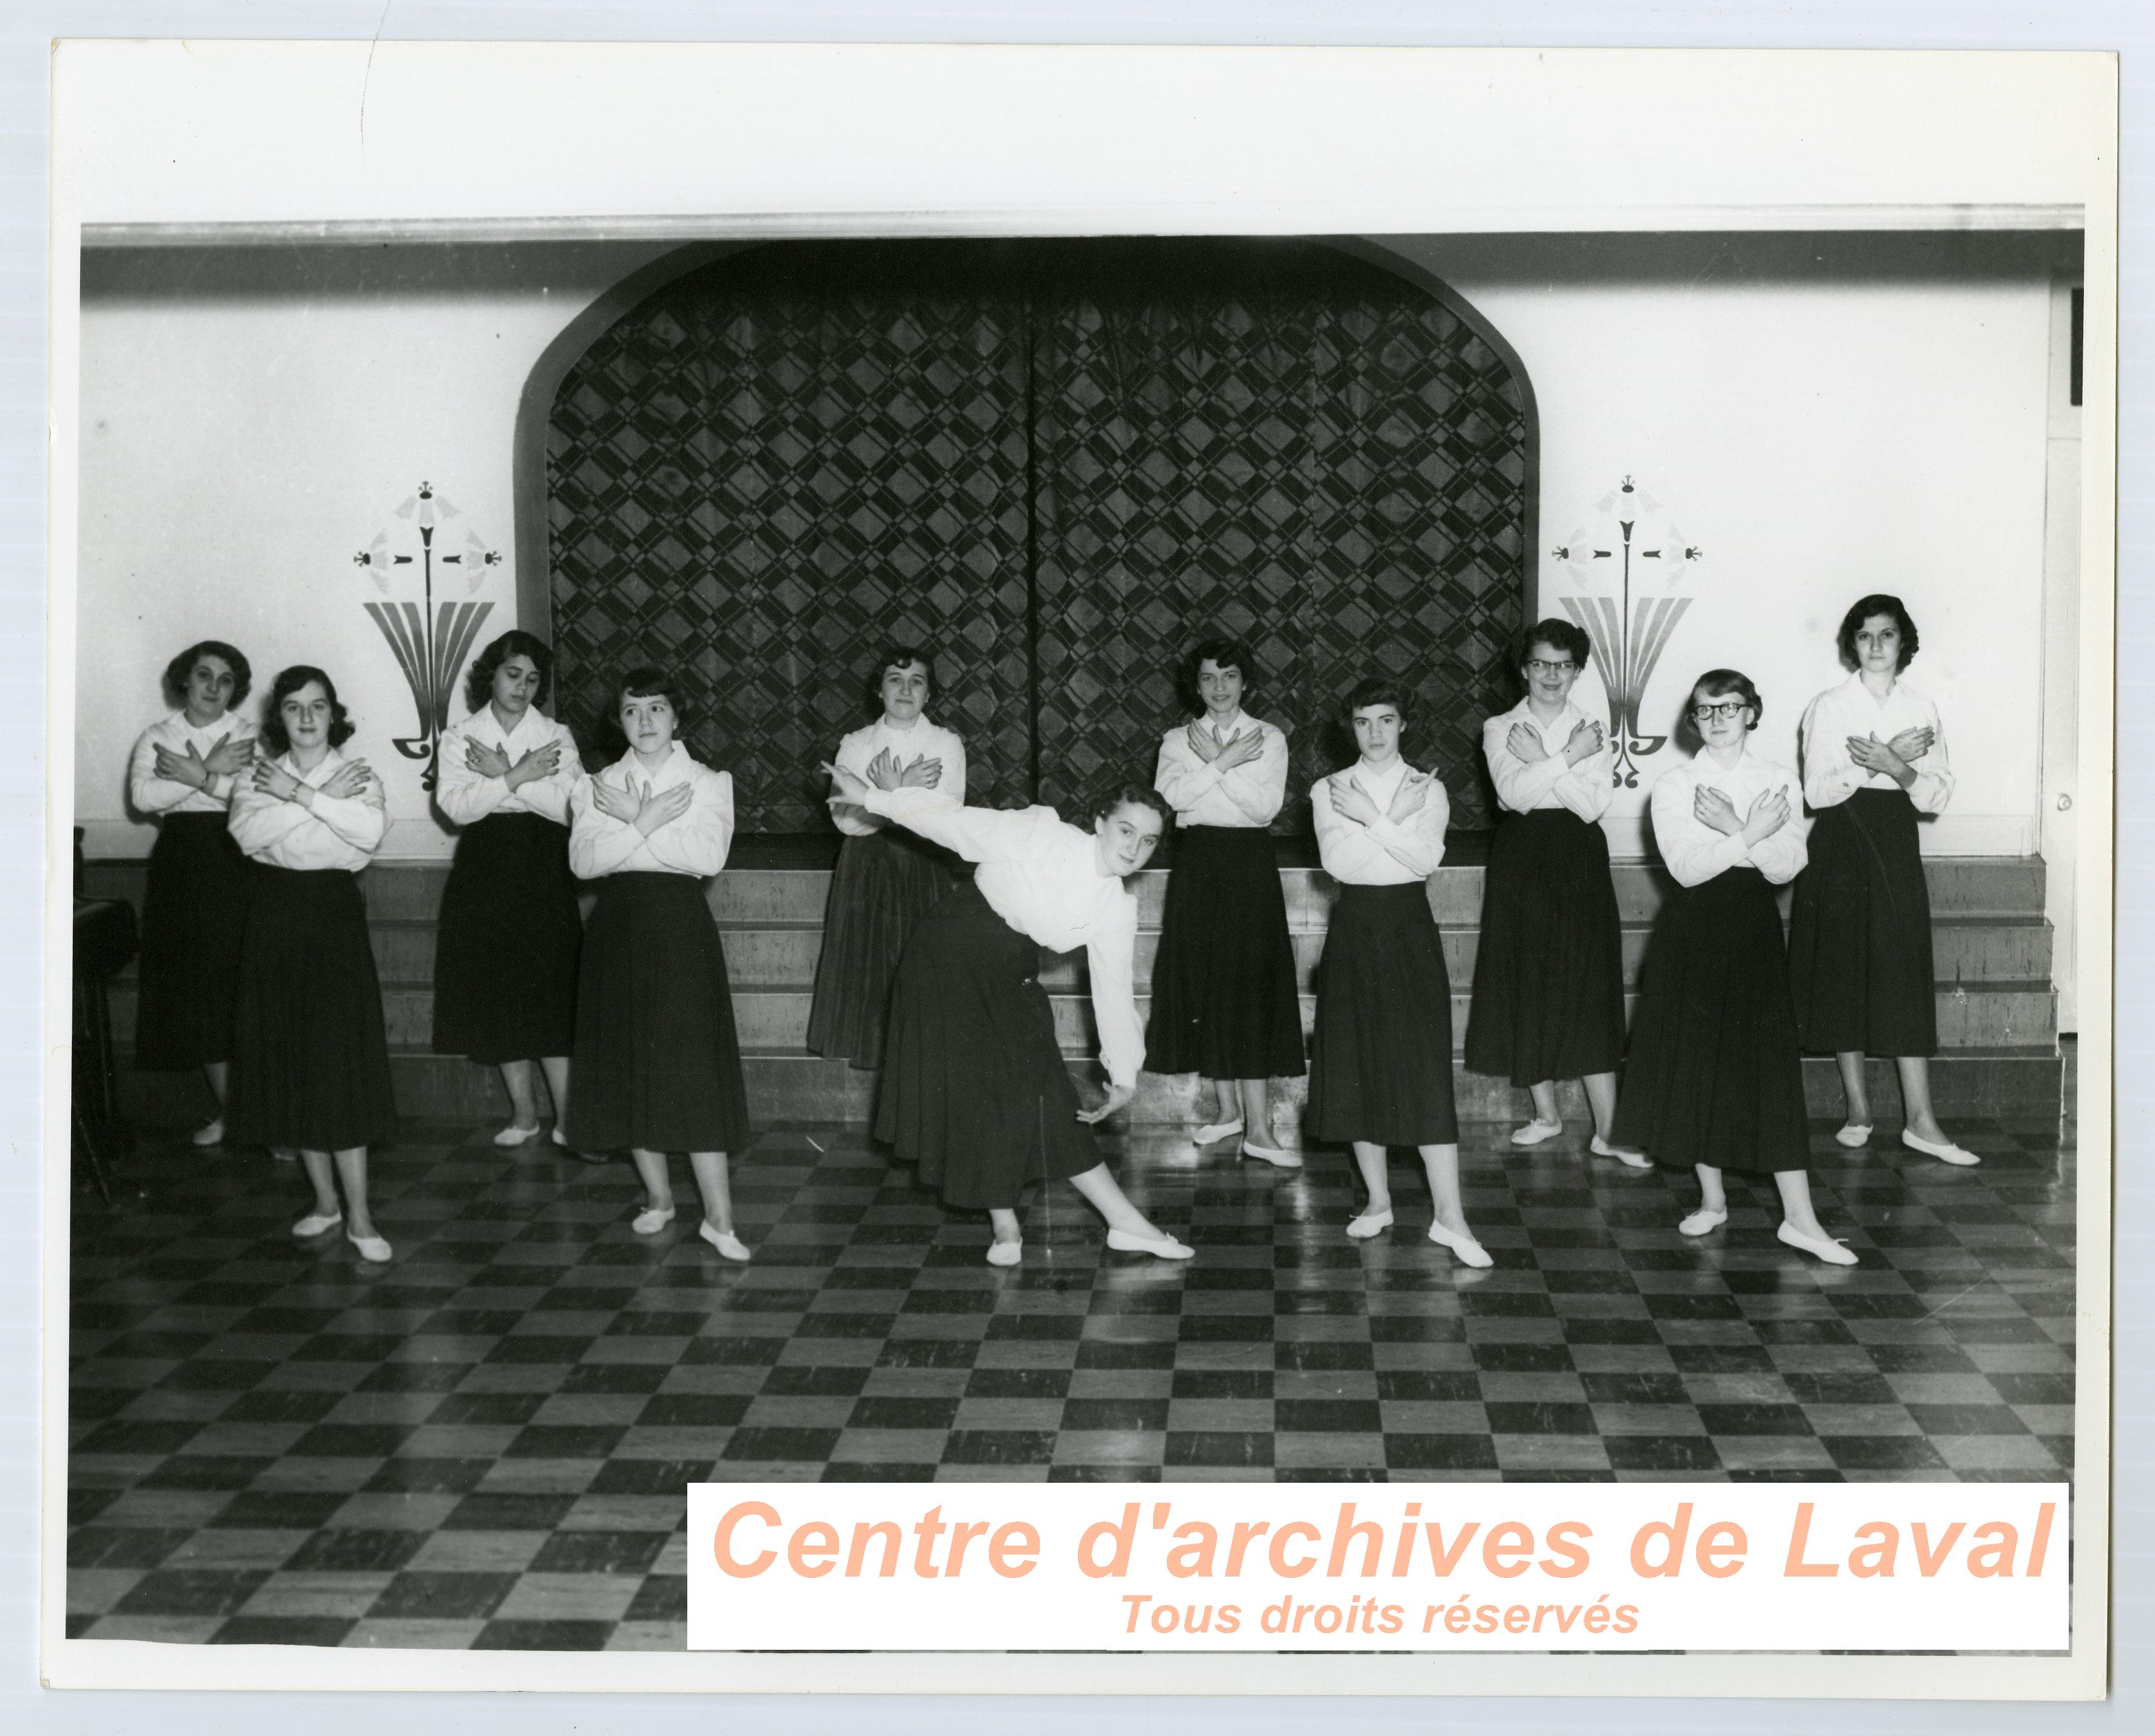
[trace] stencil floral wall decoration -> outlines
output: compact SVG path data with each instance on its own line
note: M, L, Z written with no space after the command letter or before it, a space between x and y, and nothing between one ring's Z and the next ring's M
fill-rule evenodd
M437 786L438 744L458 679L493 602L453 599L435 602L436 566L443 567L445 589L460 581L467 595L477 591L488 568L499 564L503 557L468 527L452 552L448 522L461 516L460 511L422 480L416 492L399 504L393 515L410 530L392 527L381 532L352 558L386 597L401 569L417 566L421 598L364 603L402 667L417 709L417 732L409 738L394 738L394 745L407 759L427 761L422 786L430 793ZM416 533L417 552L399 552L399 546L410 548L410 533Z
M1627 476L1593 508L1599 522L1582 524L1552 553L1571 582L1586 594L1562 596L1564 608L1587 633L1609 703L1609 740L1615 753L1611 781L1621 787L1637 788L1641 760L1660 750L1669 738L1641 730L1639 712L1646 686L1673 632L1693 599L1678 593L1703 551L1687 540L1661 505Z

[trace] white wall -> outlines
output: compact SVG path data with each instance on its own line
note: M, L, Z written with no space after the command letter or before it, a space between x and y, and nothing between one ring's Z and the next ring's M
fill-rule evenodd
M1672 719L1692 673L1724 663L1752 673L1769 702L1761 746L1788 758L1802 704L1838 676L1831 636L1845 605L1867 589L1898 590L1920 621L1927 643L1910 679L1942 703L1961 785L1952 812L1926 834L1937 853L2025 853L2034 849L2040 737L2048 283L2055 238L1935 235L1392 238L1385 245L1448 281L1492 321L1526 363L1541 411L1541 602L1552 612L1569 582L1550 552L1630 474L1705 555L1682 581L1696 599L1659 668L1641 722ZM446 855L412 765L388 745L416 722L406 682L361 603L381 594L351 557L383 529L408 539L392 511L424 478L504 559L476 593L496 602L482 638L514 622L513 430L522 386L546 345L609 287L666 249L649 243L113 251L84 256L77 812L91 855L144 854L152 834L123 810L127 747L158 709L157 671L195 638L228 638L249 654L261 685L288 662L329 667L360 725L356 745L387 777L393 825L385 858ZM1610 827L1619 848L1635 848L1646 786L1671 745L1620 800Z

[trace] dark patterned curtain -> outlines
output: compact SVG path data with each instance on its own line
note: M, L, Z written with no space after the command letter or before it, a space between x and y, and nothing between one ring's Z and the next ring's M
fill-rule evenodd
M795 831L825 826L812 766L863 713L861 680L875 640L895 634L935 647L946 689L934 712L967 736L975 801L1080 801L1108 776L1149 777L1159 733L1179 718L1172 668L1180 650L1208 629L1243 636L1262 673L1252 709L1289 728L1296 754L1283 832L1306 826L1308 785L1339 762L1325 725L1349 687L1369 673L1399 677L1416 696L1408 755L1444 776L1458 827L1491 823L1477 755L1480 718L1510 701L1504 655L1523 622L1529 432L1523 390L1497 353L1444 304L1380 269L1312 243L1200 241L777 244L703 269L640 305L589 350L561 388L549 447L554 598L565 701L580 729L601 719L607 679L636 660L665 661L688 673L694 745L735 774L742 830Z

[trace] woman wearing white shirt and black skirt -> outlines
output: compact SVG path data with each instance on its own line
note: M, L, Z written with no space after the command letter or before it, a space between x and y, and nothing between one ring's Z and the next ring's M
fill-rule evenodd
M1194 1134L1200 1145L1241 1134L1240 1154L1283 1168L1300 1168L1301 1156L1273 1144L1268 1099L1269 1078L1301 1076L1305 1068L1294 959L1270 826L1283 804L1288 767L1287 739L1279 728L1246 714L1241 708L1254 668L1246 648L1229 638L1210 638L1198 644L1185 660L1180 684L1196 719L1165 733L1159 753L1155 786L1175 812L1175 855L1166 891L1146 1040L1149 1067L1157 1073L1198 1073L1214 1094L1213 1119Z
M1754 684L1738 671L1717 668L1697 679L1685 710L1703 743L1696 758L1661 772L1650 796L1656 847L1675 883L1651 935L1615 1120L1617 1139L1645 1150L1660 1165L1694 1168L1702 1187L1701 1206L1678 1225L1684 1237L1703 1237L1728 1221L1724 1170L1774 1178L1784 1210L1779 1239L1831 1264L1854 1265L1856 1257L1820 1226L1809 1188L1809 1139L1801 1064L1775 887L1794 879L1806 861L1800 791L1792 771L1749 752L1747 741L1763 709Z
M163 689L175 710L143 733L131 756L127 791L135 811L159 822L150 859L142 917L134 1049L137 1068L155 1071L202 1070L218 1106L218 1115L192 1134L192 1144L212 1146L222 1140L241 945L257 878L255 867L232 838L228 822L231 799L254 758L253 729L236 710L250 689L251 671L245 656L226 643L207 639L182 651L164 670Z
M1316 977L1317 1004L1305 1129L1318 1139L1350 1142L1369 1196L1365 1209L1346 1226L1349 1237L1373 1238L1393 1223L1387 1147L1411 1145L1422 1156L1435 1209L1427 1236L1472 1267L1494 1263L1467 1226L1459 1191L1456 1114L1452 1085L1451 987L1426 883L1443 857L1449 799L1440 779L1414 769L1400 754L1405 697L1398 685L1383 679L1364 681L1350 694L1345 712L1359 755L1357 765L1316 783L1310 796L1322 866L1339 886Z
M1621 933L1605 837L1599 824L1614 791L1603 726L1586 718L1568 697L1591 651L1586 634L1575 623L1550 617L1529 630L1521 666L1528 695L1517 706L1484 722L1482 748L1503 811L1487 864L1464 1064L1475 1073L1507 1076L1532 1096L1533 1119L1510 1136L1514 1145L1535 1146L1563 1133L1555 1082L1582 1079L1594 1122L1591 1150L1645 1169L1650 1160L1609 1143L1625 1039Z
M1815 814L1808 866L1795 884L1789 939L1790 970L1800 1036L1806 1051L1835 1054L1845 1088L1847 1116L1835 1139L1850 1149L1866 1144L1873 1124L1865 1076L1866 1055L1894 1057L1903 1096L1903 1145L1956 1165L1976 1165L1978 1157L1953 1143L1939 1124L1931 1100L1927 1059L1937 1049L1931 911L1918 841L1918 813L1943 811L1955 785L1937 706L1898 679L1920 645L1916 626L1897 597L1876 593L1860 599L1847 612L1837 637L1842 660L1856 673L1815 698L1804 715L1801 733L1804 794Z
M892 981L906 940L918 918L949 891L955 880L949 859L926 842L834 794L828 803L833 822L845 836L830 885L806 1042L816 1054L847 1059L856 1070L873 1070L880 1066ZM931 658L914 647L893 644L883 651L871 677L870 701L882 709L878 720L843 737L832 761L877 788L927 787L962 804L966 787L966 760L961 739L924 715L936 683Z
M723 868L731 842L734 814L730 775L701 766L677 740L677 684L663 669L632 669L616 688L617 714L628 750L610 767L579 784L571 800L571 865L579 878L601 883L581 955L569 1143L580 1151L630 1150L648 1196L632 1226L637 1235L656 1235L676 1216L667 1155L686 1150L703 1200L699 1235L731 1261L750 1257L734 1230L727 1154L746 1148L750 1134L730 988L719 936L705 898L704 881Z
M1186 1259L1193 1251L1146 1220L1117 1185L1088 1129L1129 1103L1145 1053L1132 986L1137 902L1124 882L1150 858L1165 825L1165 806L1151 790L1122 787L1096 805L1090 832L1068 824L1045 805L1011 812L961 807L929 788L876 789L844 767L826 766L837 794L978 863L978 872L921 917L908 940L895 982L874 1129L949 1205L989 1212L991 1265L1016 1266L1022 1252L1017 1208L1028 1185L1067 1179L1106 1219L1110 1248ZM1057 1038L1051 1002L1038 980L1040 950L1062 952L1087 949L1092 1001L1111 1088L1099 1108L1082 1111Z
M393 1134L396 1119L379 986L357 876L379 847L386 828L383 790L366 762L340 752L353 730L329 675L315 667L298 665L279 673L266 699L260 738L268 752L233 797L228 824L234 840L261 867L242 950L228 1123L232 1139L264 1145L281 1156L298 1151L315 1196L315 1209L293 1226L294 1235L310 1239L339 1227L366 1261L386 1262L392 1252L371 1221L367 1185L367 1148Z
M513 630L497 638L474 660L467 684L470 715L446 731L440 744L438 802L446 817L463 828L443 898L437 933L433 1048L499 1067L512 1105L511 1124L494 1136L498 1146L520 1145L538 1134L537 1073L542 1067L553 1099L555 1144L567 1143L562 1127L575 1033L577 962L583 933L576 882L568 861L568 803L582 770L571 730L538 710L554 660L550 648L530 633Z

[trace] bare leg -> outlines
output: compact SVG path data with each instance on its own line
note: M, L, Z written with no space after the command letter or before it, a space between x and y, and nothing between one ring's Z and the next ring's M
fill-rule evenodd
M1697 1164L1694 1168L1700 1184L1702 1196L1699 1207L1680 1221L1679 1232L1688 1236L1705 1235L1726 1221L1728 1209L1722 1173L1718 1168Z
M1105 1161L1071 1179L1072 1186L1102 1214L1109 1228L1149 1239L1158 1239L1165 1234L1154 1226L1131 1203L1113 1175ZM1013 1227L1016 1221L1013 1211L1010 1216Z
M648 1209L655 1211L672 1211L673 1204L667 1155L663 1153L642 1148L632 1148L632 1156L639 1177L646 1190Z
M1460 1191L1456 1143L1424 1145L1418 1147L1431 1189L1436 1220L1454 1233L1472 1238L1473 1234L1466 1220Z
M332 1160L327 1151L308 1150L299 1153L306 1176L315 1192L314 1215L326 1218L338 1216L341 1209L333 1177Z
M571 1061L569 1057L546 1057L540 1063L552 1101L555 1126L557 1129L566 1123L571 1082Z
M1221 1127L1232 1124L1241 1114L1239 1094L1235 1082L1200 1076L1200 1088L1209 1088L1212 1095L1213 1107L1207 1118L1200 1109L1200 1125L1206 1127Z
M1844 1088L1846 1124L1850 1125L1867 1126L1872 1124L1872 1114L1868 1103L1866 1075L1866 1058L1862 1052L1837 1052L1835 1057Z
M1582 1082L1590 1106L1595 1135L1606 1143L1610 1142L1618 1093L1616 1075L1613 1071L1585 1075Z
M997 1243L1015 1244L1021 1240L1021 1232L1018 1214L1016 1209L989 1208L993 1240Z
M1351 1147L1369 1197L1362 1215L1372 1216L1390 1210L1392 1203L1389 1186L1387 1150L1384 1146L1364 1141L1354 1141Z
M732 1234L733 1224L727 1153L721 1151L690 1152L689 1160L702 1198L704 1221L722 1234Z
M1922 1057L1896 1057L1903 1102L1905 1126L1918 1137L1935 1144L1952 1144L1937 1121L1931 1098L1927 1058Z
M521 1059L499 1063L499 1070L512 1104L511 1127L519 1131L535 1131L539 1123L535 1093L535 1064L529 1059Z
M1777 1172L1774 1177L1783 1205L1784 1218L1778 1236L1784 1245L1794 1245L1830 1265L1849 1267L1858 1263L1857 1257L1829 1235L1820 1224L1814 1208L1808 1175L1803 1170Z
M1270 1117L1267 1080L1262 1078L1234 1081L1246 1137L1269 1147L1273 1142Z
M1555 1081L1552 1080L1534 1083L1528 1088L1533 1104L1534 1119L1543 1124L1560 1124L1561 1117L1559 1108Z
M371 1221L368 1198L367 1149L362 1146L337 1150L334 1155L335 1168L345 1194L347 1236L361 1239L373 1237L376 1232Z

